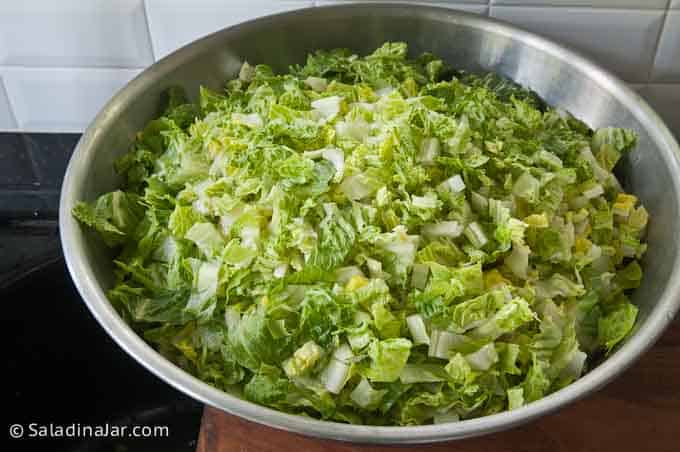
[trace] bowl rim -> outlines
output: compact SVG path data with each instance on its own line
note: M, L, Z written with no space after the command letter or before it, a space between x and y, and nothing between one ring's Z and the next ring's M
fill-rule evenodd
M82 230L70 213L86 179L87 163L95 152L98 137L116 121L118 112L151 84L158 76L173 71L196 53L209 48L214 41L223 39L225 35L285 17L362 9L371 10L381 9L383 14L408 14L429 15L434 21L439 16L452 17L467 26L506 36L571 63L612 95L628 109L649 133L652 140L660 144L661 156L673 175L673 190L680 195L680 147L664 123L650 107L626 84L579 53L548 39L493 18L431 5L399 3L364 3L360 4L318 6L269 15L228 27L190 43L149 66L111 98L98 114L82 136L71 157L63 182L60 200L59 219L60 236L67 267L81 296L96 319L118 345L150 371L175 388L199 401L248 420L272 427L315 437L371 444L416 444L471 437L506 429L522 424L580 399L597 390L630 366L652 345L672 320L680 305L680 253L675 257L671 276L656 306L634 334L613 354L586 375L564 388L518 409L453 423L417 426L374 426L345 424L289 414L255 404L210 386L173 364L157 352L130 328L111 305L84 256L85 239Z

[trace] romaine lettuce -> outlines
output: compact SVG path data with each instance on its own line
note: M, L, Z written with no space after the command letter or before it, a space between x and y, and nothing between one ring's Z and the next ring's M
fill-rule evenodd
M343 49L317 52L287 74L276 75L269 66L244 64L238 77L218 93L201 87L197 104L190 103L180 88L170 88L159 116L138 133L131 150L114 165L126 184L120 189L76 206L72 214L116 250L115 283L108 296L121 315L165 357L210 384L260 404L293 413L343 422L388 425L406 425L455 421L522 407L574 381L625 339L634 327L638 309L627 298L641 283L648 213L635 196L624 193L613 171L619 159L635 148L637 138L632 131L610 127L594 131L568 114L549 107L534 94L498 76L457 73L431 54L409 60L406 43L388 43L363 58Z

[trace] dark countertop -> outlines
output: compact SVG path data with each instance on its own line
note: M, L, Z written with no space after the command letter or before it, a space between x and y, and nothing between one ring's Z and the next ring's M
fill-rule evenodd
M74 423L93 425L167 425L171 436L154 440L82 439L42 439L28 438L13 440L11 450L87 451L146 452L194 451L199 426L201 405L180 393L153 375L130 357L107 335L92 316L76 291L62 259L57 259L2 291L0 296L5 302L6 333L11 341L6 353L8 382L5 386L4 407L10 424L49 423L65 426Z
M9 378L3 398L10 425L35 423L67 426L72 424L129 426L136 425L168 425L169 437L152 439L79 438L25 439L12 440L10 450L150 452L194 451L196 445L202 405L185 396L160 380L136 362L112 341L92 316L76 291L62 258L57 226L58 200L61 182L69 157L80 135L38 134L0 134L0 265L0 297L5 305L6 333L9 338L6 354L6 367Z
M9 285L27 273L58 259L61 255L57 226L59 191L68 160L80 136L76 134L32 134L0 133L0 207L0 257L0 289Z

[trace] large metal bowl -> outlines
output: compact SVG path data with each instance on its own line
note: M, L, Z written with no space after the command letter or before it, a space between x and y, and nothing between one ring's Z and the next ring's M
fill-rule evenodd
M63 184L60 208L60 228L65 258L76 285L95 317L116 342L148 369L178 389L203 402L252 421L313 436L366 443L421 443L468 437L508 428L541 416L593 392L631 365L657 338L672 319L680 303L680 149L664 124L640 97L625 84L580 55L543 38L491 19L434 7L378 4L314 8L266 17L223 30L188 45L148 68L115 96L98 115L81 139L72 157ZM291 64L303 62L306 54L320 48L347 47L359 52L368 52L388 40L409 42L411 53L434 52L456 67L472 71L495 71L531 88L551 104L573 113L592 127L611 125L634 129L640 135L639 147L619 165L618 173L626 188L640 197L652 216L648 234L649 249L644 261L645 280L632 299L641 309L635 332L619 350L575 383L549 396L513 411L455 423L412 427L353 426L290 415L259 406L213 388L172 364L150 347L125 324L108 301L105 292L113 282L110 251L73 219L70 213L77 200L90 200L119 186L120 181L113 171L113 160L128 149L135 135L157 112L160 92L172 85L181 85L194 94L201 84L217 89L236 75L243 61L269 64L282 71Z

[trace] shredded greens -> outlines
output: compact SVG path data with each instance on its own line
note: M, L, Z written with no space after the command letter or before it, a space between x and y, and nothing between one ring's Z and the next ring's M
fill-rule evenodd
M612 171L620 157L637 145L634 132L613 127L593 131L567 113L548 107L534 94L495 75L479 76L453 71L432 54L410 60L404 43L388 43L363 58L344 50L319 51L281 76L265 65L247 65L222 93L202 88L197 103L190 103L180 89L169 89L161 115L138 133L131 151L118 160L115 168L125 179L124 189L103 195L92 204L79 203L72 213L115 250L116 284L107 294L118 311L145 339L170 360L213 386L275 409L343 422L378 425L411 425L452 421L517 409L571 383L587 371L597 357L611 352L632 330L638 310L627 297L640 283L647 213L634 196L624 192Z

